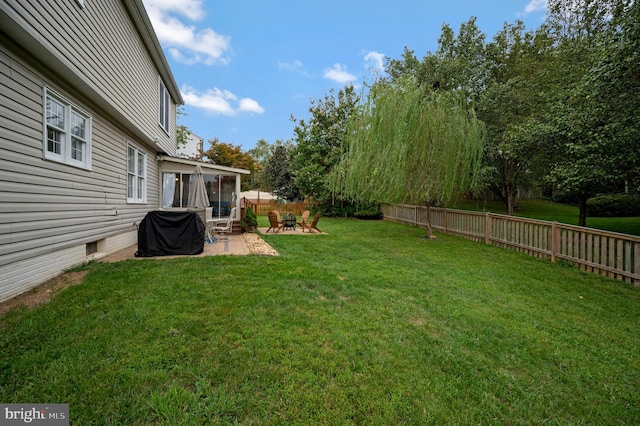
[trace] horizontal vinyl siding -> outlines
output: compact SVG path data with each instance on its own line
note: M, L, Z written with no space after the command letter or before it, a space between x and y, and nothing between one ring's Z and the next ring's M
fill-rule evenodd
M33 165L35 160L22 158L26 155L28 157L42 157L43 124L42 81L31 74L21 65L9 57L0 45L0 87L2 95L0 105L0 116L5 118L0 123L0 147L3 152L0 161L26 161ZM9 140L14 140L14 144L4 143ZM17 157L13 154L21 154Z
M27 291L34 287L34 283L39 284L55 277L71 266L81 264L86 257L86 249L82 246L76 246L50 253L39 255L32 258L0 267L0 302L3 301ZM24 273L25 270L29 270L29 274Z
M0 302L11 298L31 289L35 286L59 275L69 268L79 265L92 257L86 257L86 245L77 245L71 247L35 256L28 259L0 266ZM137 232L134 230L111 237L100 241L98 245L99 253L111 253L134 245L137 241Z
M32 265L34 269L44 268L39 259L52 259L55 253L78 252L85 258L84 244L105 239L113 239L130 242L132 232L148 212L158 207L158 168L154 153L147 150L147 204L126 204L126 158L128 141L143 149L145 144L135 140L123 129L59 86L54 85L36 70L31 68L5 46L0 36L0 92L3 98L0 104L0 300L4 289L4 294L14 293L14 287L21 289L23 280L16 271L17 265ZM92 116L92 170L86 170L43 159L43 96L45 84L62 95ZM32 276L31 283L45 276L51 275L43 272ZM70 258L78 259L74 253Z
M102 241L98 246L98 253L113 253L122 249L130 247L137 244L137 239L138 235L137 228L132 228L132 230L126 233L122 233L115 236Z
M158 72L121 0L87 1L84 8L80 8L74 0L25 0L20 2L8 0L7 5L32 25L30 31L47 44L48 50L55 52L72 67L71 72L84 81L88 82L122 114L152 140L157 139L160 146L170 154L175 154L175 104L171 109L171 127L168 136L159 125ZM75 76L60 75L72 82Z

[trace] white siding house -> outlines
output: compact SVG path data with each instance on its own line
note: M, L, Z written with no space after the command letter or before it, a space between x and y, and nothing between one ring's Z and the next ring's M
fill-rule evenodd
M108 0L83 2L78 0L0 0L0 302L30 289L70 268L92 258L136 244L138 225L148 211L160 208L162 183L159 157L166 159L176 155L175 131L176 106L183 101L141 0Z
M202 160L204 149L204 139L201 137L193 133L189 133L186 139L186 143L178 146L177 152L177 156L183 158L189 159Z

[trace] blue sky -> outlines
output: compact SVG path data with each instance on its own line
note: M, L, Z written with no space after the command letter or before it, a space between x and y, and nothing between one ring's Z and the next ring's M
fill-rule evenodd
M443 24L449 24L457 34L460 24L476 16L476 24L489 40L502 28L505 22L512 23L519 19L524 21L527 29L535 29L543 22L547 0L350 0L292 1L288 0L264 1L242 0L213 1L193 0L143 0L147 11L185 101L183 110L188 114L177 121L207 141L214 138L250 150L260 138L270 143L292 139L294 124L289 118L308 119L311 99L320 99L333 88L337 91L349 83L359 87L365 81L371 81L372 72L381 67L385 57L400 58L405 46L414 51L418 59L436 48Z

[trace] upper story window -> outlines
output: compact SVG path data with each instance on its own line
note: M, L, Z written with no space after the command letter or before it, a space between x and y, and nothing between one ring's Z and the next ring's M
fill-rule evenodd
M146 203L146 185L147 187L146 176L147 158L145 153L143 151L132 145L128 145L127 150L127 202L132 203Z
M169 125L170 107L170 97L168 92L166 88L161 79L159 79L159 123L168 135L170 127Z
M73 104L49 89L45 89L45 125L46 129L44 137L44 157L47 159L86 169L91 169L91 117Z

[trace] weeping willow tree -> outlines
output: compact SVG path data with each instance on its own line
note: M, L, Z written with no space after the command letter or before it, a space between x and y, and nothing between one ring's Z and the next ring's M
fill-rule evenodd
M332 177L332 191L363 203L405 203L428 206L434 201L448 202L454 196L473 187L479 170L484 138L484 127L468 105L463 92L426 89L418 85L415 80L408 78L392 82L379 82L373 85L358 114L354 114L349 123L349 130L343 142L344 151ZM433 238L429 215L427 215L429 236Z

